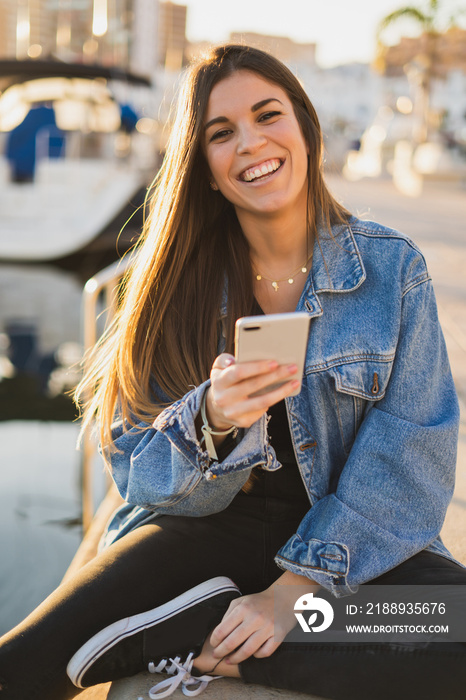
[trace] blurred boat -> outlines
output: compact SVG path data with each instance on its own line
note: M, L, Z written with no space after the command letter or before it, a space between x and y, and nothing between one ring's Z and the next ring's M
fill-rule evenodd
M0 418L66 418L70 412L52 403L61 392L76 384L76 370L71 369L81 357L80 316L82 288L86 280L121 257L137 240L142 229L144 197L160 163L159 124L152 116L157 114L159 97L149 79L114 68L92 65L70 64L55 60L0 60L0 410ZM22 406L35 407L25 416Z
M159 149L154 136L156 123L141 111L155 99L149 79L120 70L100 66L63 63L59 61L9 60L0 63L0 263L48 263L75 272L84 280L117 258L135 241L141 229L142 215L138 210L143 202L146 190L159 165Z

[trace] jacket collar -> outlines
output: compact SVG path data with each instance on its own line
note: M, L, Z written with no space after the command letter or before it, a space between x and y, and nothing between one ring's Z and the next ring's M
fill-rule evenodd
M319 227L314 247L312 269L309 275L301 297L311 315L321 315L322 309L317 294L322 292L345 293L356 289L366 280L366 273L359 249L350 226L359 220L355 217L350 217L348 224L332 226L332 235L325 226ZM221 316L227 316L227 282L225 282L221 304Z
M327 292L349 292L359 287L366 278L366 273L362 259L350 225L358 220L353 216L347 224L332 227L332 235L323 225L319 228L315 243L311 275L304 291L306 292L309 282L312 281L314 293Z

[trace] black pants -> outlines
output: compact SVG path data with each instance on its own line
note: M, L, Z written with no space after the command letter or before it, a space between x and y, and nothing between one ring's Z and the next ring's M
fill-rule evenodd
M0 682L5 687L0 693L0 700L67 700L79 692L68 680L65 670L70 658L78 648L100 629L123 617L153 608L211 577L223 575L233 578L243 594L263 591L283 573L274 562L274 554L296 530L303 515L303 509L281 499L240 493L224 512L203 518L165 516L130 533L102 553L53 593L25 620L0 640ZM243 681L304 692L335 700L401 700L411 698L458 700L464 696L466 685L466 644L447 642L426 644L407 644L284 644L270 657L263 659L250 658L239 665ZM422 552L370 583L391 584L466 584L466 570L440 556Z

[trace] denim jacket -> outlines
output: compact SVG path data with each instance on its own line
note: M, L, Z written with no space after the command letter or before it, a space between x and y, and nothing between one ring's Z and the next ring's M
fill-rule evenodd
M311 506L294 535L278 550L275 561L282 568L311 578L338 596L352 594L362 584L388 571L424 548L455 561L438 537L454 487L459 409L429 274L421 252L405 235L375 223L352 217L346 226L335 226L331 234L321 229L315 242L313 264L296 309L312 317L301 394L286 399L287 415L296 458ZM153 518L163 514L203 516L226 508L246 481L253 466L275 471L281 466L268 439L266 414L249 428L240 430L233 451L221 462L211 461L196 437L195 421L208 380L165 409L145 432L115 427L115 445L122 453L108 454L114 480L126 503L112 518L103 541L105 545ZM224 297L221 314L227 313Z

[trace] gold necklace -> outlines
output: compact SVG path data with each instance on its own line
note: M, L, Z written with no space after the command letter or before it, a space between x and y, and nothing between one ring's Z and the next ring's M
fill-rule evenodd
M312 252L311 254L304 264L299 267L293 272L284 278L278 279L269 278L262 274L256 272L256 280L260 281L263 279L267 281L271 282L273 288L276 293L279 288L279 282L287 281L290 285L294 283L294 277L300 272L305 274L308 270L308 265L313 256Z

